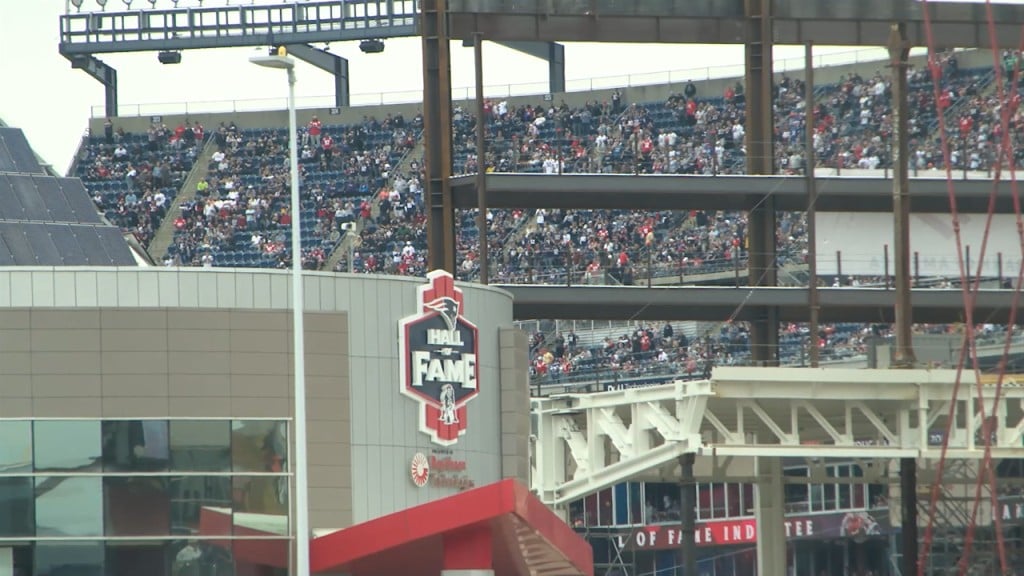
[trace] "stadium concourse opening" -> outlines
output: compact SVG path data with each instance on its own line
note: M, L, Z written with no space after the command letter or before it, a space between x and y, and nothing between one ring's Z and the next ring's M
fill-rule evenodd
M359 576L462 574L506 576L519 575L594 575L591 546L516 480L507 479L385 516L317 538L311 543L311 570L315 573L343 573Z

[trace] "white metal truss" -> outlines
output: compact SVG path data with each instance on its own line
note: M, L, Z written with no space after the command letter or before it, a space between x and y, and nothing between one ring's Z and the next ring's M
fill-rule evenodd
M537 423L534 456L533 488L543 501L552 505L568 503L596 491L673 463L681 454L690 453L724 459L732 457L781 457L883 460L908 457L937 460L941 449L928 438L945 432L956 376L954 370L892 370L717 367L711 379L589 394L569 394L533 400L532 410ZM998 413L992 414L995 386L985 385L979 402L973 378L965 372L950 431L948 458L975 459L984 457L981 410L996 422L993 431L993 458L1024 457L1024 387L1012 381L1004 385Z

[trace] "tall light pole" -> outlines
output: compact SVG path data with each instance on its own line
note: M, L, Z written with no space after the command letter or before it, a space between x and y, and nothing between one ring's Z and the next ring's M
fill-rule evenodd
M304 294L302 270L301 229L301 204L299 189L294 59L288 56L286 50L282 46L275 55L250 57L251 62L263 67L286 70L289 88L288 98L291 226L291 237L294 381L294 421L295 445L291 460L295 484L294 507L294 520L296 544L296 576L308 576L310 572L309 558L310 532L308 511L307 442L304 341Z

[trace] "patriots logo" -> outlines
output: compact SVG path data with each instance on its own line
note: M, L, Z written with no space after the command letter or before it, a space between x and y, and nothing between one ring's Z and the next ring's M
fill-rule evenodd
M460 306L458 301L451 297L446 296L434 300L424 305L425 308L438 312L443 319L447 328L450 332L454 332L457 328L457 321L459 316Z

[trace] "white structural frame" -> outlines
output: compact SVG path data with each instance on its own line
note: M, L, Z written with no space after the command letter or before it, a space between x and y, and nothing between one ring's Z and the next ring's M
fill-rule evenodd
M773 457L885 460L901 458L939 459L942 446L930 441L932 434L945 432L956 380L955 370L892 370L724 367L715 369L710 379L589 394L570 394L534 399L531 407L536 427L533 448L532 488L548 505L563 505L608 487L674 464L686 452L723 459ZM968 460L984 458L981 410L991 419L996 386L984 384L980 402L973 373L964 371L949 436L947 458ZM1005 380L992 433L992 458L1024 458L1024 387L1012 379Z

